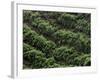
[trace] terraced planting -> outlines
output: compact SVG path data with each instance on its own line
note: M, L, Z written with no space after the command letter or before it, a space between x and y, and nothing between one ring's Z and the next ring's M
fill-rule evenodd
M26 69L30 69L49 68L66 67L85 66L91 66L91 23L91 15L88 13L76 13L58 12L39 11L24 10L23 13L23 68Z

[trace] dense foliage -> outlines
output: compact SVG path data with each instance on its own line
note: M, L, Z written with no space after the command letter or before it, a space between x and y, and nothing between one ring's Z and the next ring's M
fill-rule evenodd
M91 64L91 44L91 40L90 20L91 15L88 13L76 13L58 12L39 11L24 10L23 13L23 67L24 69L29 68L33 69L42 68L50 68L61 67L65 67L84 66L90 66Z

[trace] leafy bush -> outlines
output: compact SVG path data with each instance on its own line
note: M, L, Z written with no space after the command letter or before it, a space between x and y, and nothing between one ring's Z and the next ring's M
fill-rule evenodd
M26 25L24 25L23 30L23 40L24 42L28 42L30 44L34 43L34 40L35 36L39 36L38 35L35 31L30 30L32 29Z
M43 53L40 51L33 49L32 50L25 52L24 56L27 56L27 60L30 61L28 62L32 64L30 66L33 68L39 68L43 67L43 63L45 62L45 58Z
M91 59L89 54L83 54L75 58L75 61L78 66L80 65L81 66L90 66L91 64Z
M59 67L60 65L56 63L54 58L53 57L51 58L46 59L45 64L44 68L45 67L46 68L50 67L49 68Z
M33 23L32 22L33 28L37 28L40 33L44 34L49 36L57 30L55 26L54 28L48 21L40 19L41 18L36 18L38 19L35 19Z
M46 54L46 57L52 57L53 51L55 49L56 45L54 42L50 41L46 41L45 46L43 52L47 53Z
M90 45L91 45L90 38L89 38L82 34L78 34L81 35L79 37L75 43L75 47L78 51L86 53L90 53L91 48Z
M79 35L70 31L62 30L57 30L59 31L55 32L53 36L54 36L55 41L59 44L67 44L65 43L69 44L73 44L73 42L74 42L78 39Z
M71 14L65 14L67 13L63 14L58 18L58 22L62 25L65 27L63 28L71 28L75 26L76 22L76 16L75 16Z
M24 53L33 49L33 47L25 43L23 43L23 51Z
M76 24L75 31L83 32L85 34L90 35L90 23L87 23L89 22L83 19L78 19L80 20L77 20Z
M54 58L58 61L65 62L65 64L69 64L70 56L75 53L75 50L72 48L70 48L63 46L62 47L56 48L54 52Z

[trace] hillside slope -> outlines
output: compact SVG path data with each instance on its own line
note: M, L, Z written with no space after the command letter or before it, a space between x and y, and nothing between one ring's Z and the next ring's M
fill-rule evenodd
M65 67L84 66L90 66L91 64L91 28L91 23L90 25L91 19L91 15L87 13L77 13L59 12L54 12L42 11L38 11L24 10L23 13L23 68L25 69L29 68L33 69L44 68L50 68L61 67Z

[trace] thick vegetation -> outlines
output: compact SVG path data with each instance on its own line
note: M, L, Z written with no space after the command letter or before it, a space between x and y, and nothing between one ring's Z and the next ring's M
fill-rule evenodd
M91 36L90 23L90 19L91 15L87 13L74 13L60 12L56 12L38 11L24 10L23 13L23 67L24 69L31 68L29 69L46 68L65 67L85 66L90 66L91 64L91 43Z

